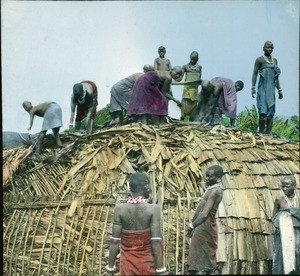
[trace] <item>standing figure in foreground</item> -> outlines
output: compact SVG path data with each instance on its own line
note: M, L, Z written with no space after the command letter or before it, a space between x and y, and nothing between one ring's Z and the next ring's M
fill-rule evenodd
M169 72L172 68L171 63L169 59L165 57L166 51L165 47L164 46L160 46L158 49L159 58L158 56L154 61L154 70L159 71L167 71Z
M273 221L275 229L274 237L273 262L272 274L289 274L300 275L300 207L299 196L296 185L296 180L294 176L285 176L281 181L281 187L282 193L274 200Z
M185 84L183 87L183 91L181 111L181 120L184 120L186 116L189 116L189 121L194 121L197 111L197 107L199 95L198 90L199 82L197 82L190 84ZM200 81L202 72L202 67L198 63L199 57L198 52L194 51L190 55L190 62L182 67L183 71L183 76L185 73L185 81L190 82L188 81Z
M221 180L223 175L223 171L222 167L217 165L207 168L205 182L207 188L196 209L192 222L193 229L189 251L188 260L188 269L190 274L209 274L214 272L217 268L216 254L217 248L218 230L215 216L223 196L222 185Z
M32 106L32 103L28 101L24 101L22 105L25 110L29 113L30 117L30 125L28 129L29 131L33 124L33 120L35 115L44 118L41 132L39 133L37 145L37 153L41 153L43 146L43 141L45 136L48 129L52 129L55 140L58 147L62 147L62 143L59 136L59 131L62 124L62 111L60 106L55 102L47 102L40 104L36 106Z
M263 48L264 55L257 58L255 62L252 78L252 97L254 98L256 94L255 87L257 79L259 73L259 78L257 94L257 107L259 115L259 133L271 134L273 123L273 118L275 114L275 87L278 91L278 95L279 99L283 99L283 94L280 85L279 81L280 69L279 70L277 59L272 57L273 48L273 43L269 41L266 41Z
M110 102L110 106L109 108L111 119L110 125L118 125L122 124L123 120L123 116L122 116L124 111L127 113L129 101L132 90L133 87L137 79L143 75L145 73L149 71L153 71L154 70L153 66L149 65L144 65L143 69L144 73L135 73L119 81L115 84L112 87L110 93L111 93Z
M161 209L159 205L155 204L149 204L148 201L151 191L148 178L145 174L138 172L131 175L129 187L133 196L127 200L127 203L122 203L116 206L114 214L112 233L109 250L109 259L107 269L108 274L112 274L116 271L115 262L119 250L119 246L121 246L119 275L166 275L167 271L163 264L163 243L161 229Z
M178 104L176 105L180 105L180 101L176 100L170 93L170 86L173 78L176 82L176 80L181 77L182 72L182 68L179 66L175 66L170 72L166 71L151 71L146 73L139 78L135 83L133 87L129 102L128 111L128 116L134 116L137 118L141 118L142 123L147 124L149 118L157 122L157 123L161 123L168 114L168 100L172 100Z
M93 126L93 122L95 118L96 114L96 110L98 103L97 99L98 95L97 86L91 81L84 81L77 83L73 86L73 92L71 98L71 113L69 127L70 131L73 127L73 123L75 114L75 110L77 106L75 124L75 130L79 130L81 126L81 121L86 117L86 130L88 134L92 133Z

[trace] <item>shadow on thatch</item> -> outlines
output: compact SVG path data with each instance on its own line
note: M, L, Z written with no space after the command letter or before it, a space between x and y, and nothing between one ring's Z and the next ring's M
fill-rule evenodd
M217 214L219 230L219 243L217 258L223 274L270 274L272 263L272 230L271 215L275 197L279 192L279 181L281 176L288 174L299 176L299 144L277 139L222 129L206 129L199 126L182 122L156 127L136 124L99 130L90 136L68 138L63 149L50 149L42 156L30 155L31 149L15 149L3 154L3 170L9 172L4 184L4 217L3 221L4 235L4 275L103 275L107 264L109 240L111 233L114 205L128 196L128 180L131 173L138 170L148 172L153 192L153 200L163 205L163 230L166 248L165 260L167 267L172 274L183 274L188 251L187 222L190 214L204 190L202 173L211 165L218 164L222 166L225 172L224 181L224 196Z

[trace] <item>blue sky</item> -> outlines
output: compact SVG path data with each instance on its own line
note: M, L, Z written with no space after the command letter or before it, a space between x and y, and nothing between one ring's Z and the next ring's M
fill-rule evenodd
M63 126L61 131L68 127L70 114L70 99L73 85L83 80L93 80L98 87L98 111L109 103L111 85L133 73L142 71L143 64L151 64L158 55L157 50L160 45L164 45L167 50L166 56L170 59L173 66L188 64L190 53L195 50L199 53L199 62L202 66L202 79L208 79L219 76L244 81L245 87L238 95L238 112L242 111L246 106L250 108L257 103L251 96L251 79L255 59L263 53L263 43L270 39L274 44L273 56L277 58L281 71L280 80L284 95L284 99L276 101L276 114L284 116L298 115L299 106L299 0L281 0L279 1L1 1L2 61L2 126L4 131L27 132L29 125L29 116L22 107L22 102L27 99L35 105L48 101L55 101L61 105L63 112ZM169 115L179 119L180 113L175 103L170 102ZM39 132L42 124L42 118L35 117L31 133ZM173 87L173 94L179 100L182 96L182 86Z

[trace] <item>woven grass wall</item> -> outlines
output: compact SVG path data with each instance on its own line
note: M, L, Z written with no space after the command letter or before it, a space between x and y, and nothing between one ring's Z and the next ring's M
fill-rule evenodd
M186 123L176 123L157 127L136 124L100 130L88 137L63 139L66 145L62 150L49 149L43 156L37 157L31 154L31 149L16 149L4 152L3 157L4 186L3 223L3 252L4 256L3 267L4 275L104 275L108 257L109 238L111 234L112 218L115 204L128 197L128 180L131 173L138 170L145 171L149 176L153 192L153 200L163 205L163 231L165 243L165 263L170 272L177 275L184 274L189 242L186 229L188 218L204 191L203 174L208 166L220 164L226 173L223 179L224 196L217 214L217 220L219 228L219 243L217 258L223 274L270 274L272 263L272 235L273 227L271 221L274 199L279 193L279 180L284 175L293 174L299 178L299 144L277 139L222 129L207 129Z

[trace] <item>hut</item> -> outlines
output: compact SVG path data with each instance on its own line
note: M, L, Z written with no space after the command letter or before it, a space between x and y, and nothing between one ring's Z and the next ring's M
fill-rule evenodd
M145 171L149 176L153 192L152 200L163 205L163 231L165 246L165 264L172 275L185 275L185 265L190 241L187 232L187 223L191 212L204 192L203 175L207 167L217 164L223 167L225 174L223 178L224 195L217 214L217 220L219 231L217 258L222 274L270 274L272 266L272 236L273 228L271 217L275 197L279 194L279 183L282 176L292 174L299 178L299 143L293 143L280 139L221 128L208 129L192 123L179 122L158 126L136 124L101 129L88 136L62 138L66 146L62 149L47 149L47 153L39 157L31 154L31 148L18 148L3 152L3 270L5 275L104 275L108 257L109 238L111 234L114 205L128 197L128 181L130 174L136 171Z

